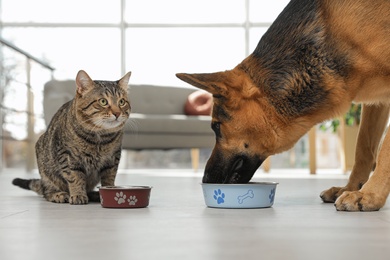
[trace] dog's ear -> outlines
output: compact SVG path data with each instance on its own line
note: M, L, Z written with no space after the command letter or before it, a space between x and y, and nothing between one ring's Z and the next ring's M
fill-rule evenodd
M180 79L196 87L204 90L209 92L214 95L224 95L226 91L226 76L225 72L218 72L214 73L205 73L195 74L177 73L176 76Z
M249 79L248 75L244 71L237 69L214 73L194 74L179 73L175 75L180 79L194 86L207 91L214 95L215 98L217 96L222 97L228 97L230 92L234 91L239 92L241 97L248 99L258 98L260 95L259 88L252 83Z

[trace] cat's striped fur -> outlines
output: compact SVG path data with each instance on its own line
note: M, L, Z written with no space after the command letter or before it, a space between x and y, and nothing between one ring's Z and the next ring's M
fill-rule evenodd
M131 107L128 98L128 84L130 72L118 81L94 81L82 70L77 73L76 82L77 91L74 99L64 104L54 116L46 131L39 139L36 144L36 151L38 167L41 178L26 180L17 178L13 180L13 184L25 189L30 189L43 196L49 201L58 203L85 204L89 201L99 201L98 193L94 189L99 182L103 185L114 185L116 175L121 155L121 144L125 122L129 118Z

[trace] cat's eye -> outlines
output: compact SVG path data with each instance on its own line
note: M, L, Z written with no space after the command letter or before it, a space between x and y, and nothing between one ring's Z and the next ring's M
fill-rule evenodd
M124 106L126 103L125 99L120 99L119 102L119 106Z
M102 98L98 100L100 105L103 106L107 106L108 104L108 103L107 99L103 98Z

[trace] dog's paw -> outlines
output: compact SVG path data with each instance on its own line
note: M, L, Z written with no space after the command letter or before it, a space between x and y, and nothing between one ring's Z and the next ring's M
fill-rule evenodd
M386 200L377 195L373 193L364 193L361 191L346 191L335 201L335 206L338 211L376 211L380 209L384 205Z
M324 201L322 202L330 203L334 203L339 196L345 191L345 188L343 187L332 187L329 189L324 191L320 194L320 198Z
M84 195L79 194L75 195L71 195L70 198L69 203L75 205L87 204L88 203L88 199L87 195Z

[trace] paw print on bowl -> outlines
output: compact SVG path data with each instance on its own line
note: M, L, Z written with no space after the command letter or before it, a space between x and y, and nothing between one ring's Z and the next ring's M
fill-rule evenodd
M218 204L221 204L225 202L224 200L225 198L225 194L220 190L222 189L217 189L219 190L214 190L214 196L213 196L215 200L216 200Z
M127 200L130 206L131 205L136 205L136 204L138 200L136 197L137 196L129 196L129 199Z
M122 192L117 192L115 198L114 197L115 201L117 201L118 204L121 204L126 202L126 195L121 191Z
M129 186L103 186L99 187L99 191L101 198L101 203L103 208L143 208L149 205L150 196L152 187L150 186Z

